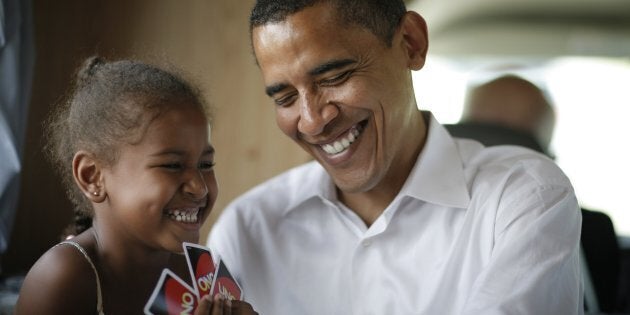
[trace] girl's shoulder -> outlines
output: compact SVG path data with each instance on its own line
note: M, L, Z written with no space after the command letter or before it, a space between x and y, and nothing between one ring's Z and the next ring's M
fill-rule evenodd
M61 243L51 248L35 263L26 276L20 292L15 314L87 314L95 312L97 303L97 294L96 275L91 263L87 258L93 257L94 244L84 241L72 240L80 246L77 247L70 243Z

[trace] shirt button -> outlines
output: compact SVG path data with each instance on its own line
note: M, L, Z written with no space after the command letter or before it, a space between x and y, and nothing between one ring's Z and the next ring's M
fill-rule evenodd
M372 243L370 240L364 240L362 243L363 246L366 247L370 246Z

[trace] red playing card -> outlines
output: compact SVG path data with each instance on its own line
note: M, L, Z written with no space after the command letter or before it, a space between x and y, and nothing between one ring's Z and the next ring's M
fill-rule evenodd
M238 283L233 277L225 264L222 260L219 260L218 266L216 271L212 289L212 296L217 296L215 295L220 294L223 298L233 300L242 300L242 290Z
M184 242L183 247L195 291L198 299L199 299L206 295L210 294L212 283L214 277L215 267L214 261L210 249L197 244Z
M197 305L198 301L193 289L189 286L180 278L168 269L164 269L158 282L149 300L145 306L144 311L145 315L159 315L192 314Z

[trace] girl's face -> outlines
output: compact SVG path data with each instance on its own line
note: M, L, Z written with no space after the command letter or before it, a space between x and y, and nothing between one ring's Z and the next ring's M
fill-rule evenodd
M214 150L209 141L208 122L200 109L193 104L183 103L164 112L150 123L140 143L122 145L119 152L118 160L110 167L104 169L103 174L106 196L103 206L105 211L97 211L97 220L102 221L109 230L126 239L141 243L153 249L182 252L181 242L199 242L199 230L207 217L216 199L218 189L213 167L214 163Z

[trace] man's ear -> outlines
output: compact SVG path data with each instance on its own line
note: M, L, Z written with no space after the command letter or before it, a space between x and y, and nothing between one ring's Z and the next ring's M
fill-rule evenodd
M73 173L74 180L86 198L95 203L104 202L106 194L103 179L102 165L91 153L81 150L74 155L72 163Z
M428 49L428 34L426 22L418 13L409 10L403 17L400 26L399 32L402 32L402 40L408 59L408 67L412 70L419 70L424 66Z

